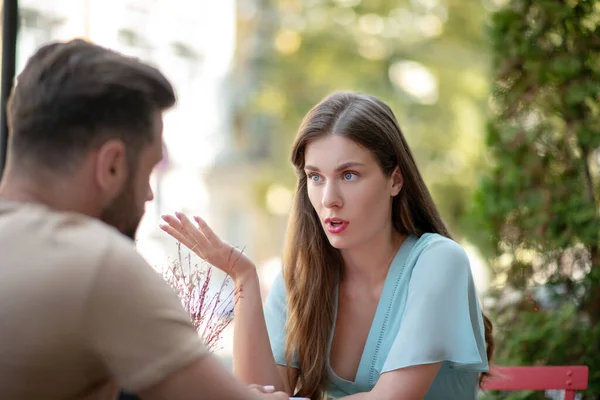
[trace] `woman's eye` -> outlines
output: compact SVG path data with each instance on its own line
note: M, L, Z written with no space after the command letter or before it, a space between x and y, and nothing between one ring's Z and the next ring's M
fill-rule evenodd
M318 182L320 178L317 174L309 174L308 176L310 180L312 180L314 182Z
M356 176L356 174L352 172L347 172L343 174L344 181L345 180L351 180L355 178Z

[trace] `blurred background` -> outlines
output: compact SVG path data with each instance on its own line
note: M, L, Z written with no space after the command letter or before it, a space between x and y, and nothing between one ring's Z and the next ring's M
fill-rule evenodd
M296 178L289 162L290 146L303 115L332 90L357 90L378 96L393 108L426 181L455 239L467 249L482 302L496 324L497 364L524 365L584 364L590 366L590 388L582 399L600 398L600 178L600 5L599 1L509 0L21 0L16 72L39 46L49 41L81 37L157 65L177 87L178 104L165 118L165 158L152 177L156 200L149 204L138 235L138 249L157 269L177 256L176 243L158 228L161 214L177 211L202 216L223 239L244 249L259 267L265 294L280 266L280 255ZM227 330L219 354L228 366L231 361L231 330ZM520 393L510 398L538 398L536 393ZM224 278L216 273L215 286Z

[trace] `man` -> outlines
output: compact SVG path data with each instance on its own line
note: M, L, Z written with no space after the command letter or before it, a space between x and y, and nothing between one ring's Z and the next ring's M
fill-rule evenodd
M0 187L0 399L114 399L120 387L145 399L288 399L284 393L265 394L259 389L249 389L226 371L204 346L175 294L134 249L132 241L144 211L144 203L153 199L149 178L153 168L162 158L162 113L175 103L174 91L167 79L155 68L96 45L81 40L45 45L31 57L19 77L8 106L10 137L6 173Z

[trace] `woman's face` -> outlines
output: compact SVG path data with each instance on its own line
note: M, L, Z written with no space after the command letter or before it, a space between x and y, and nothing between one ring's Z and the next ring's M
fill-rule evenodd
M397 168L390 177L385 176L374 155L371 151L344 137L335 135L328 135L307 144L305 151L305 172L307 176L307 189L309 198L321 222L323 228L332 246L338 249L347 249L371 243L374 239L391 233L393 228L391 218L392 197L398 194L402 185L402 178Z

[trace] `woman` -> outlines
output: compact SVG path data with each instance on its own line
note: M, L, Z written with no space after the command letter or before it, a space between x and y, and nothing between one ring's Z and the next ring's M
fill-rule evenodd
M292 152L292 162L298 174L298 185L289 223L283 261L283 273L276 280L268 296L263 314L256 270L250 260L217 237L201 218L195 217L197 228L182 214L164 217L163 229L212 264L229 273L244 294L235 309L234 330L234 372L248 383L270 384L288 393L311 398L378 399L431 399L458 400L475 399L479 380L487 371L493 348L491 325L481 312L467 256L462 248L451 239L423 180L391 109L379 100L364 94L341 92L327 97L310 111L300 127Z

